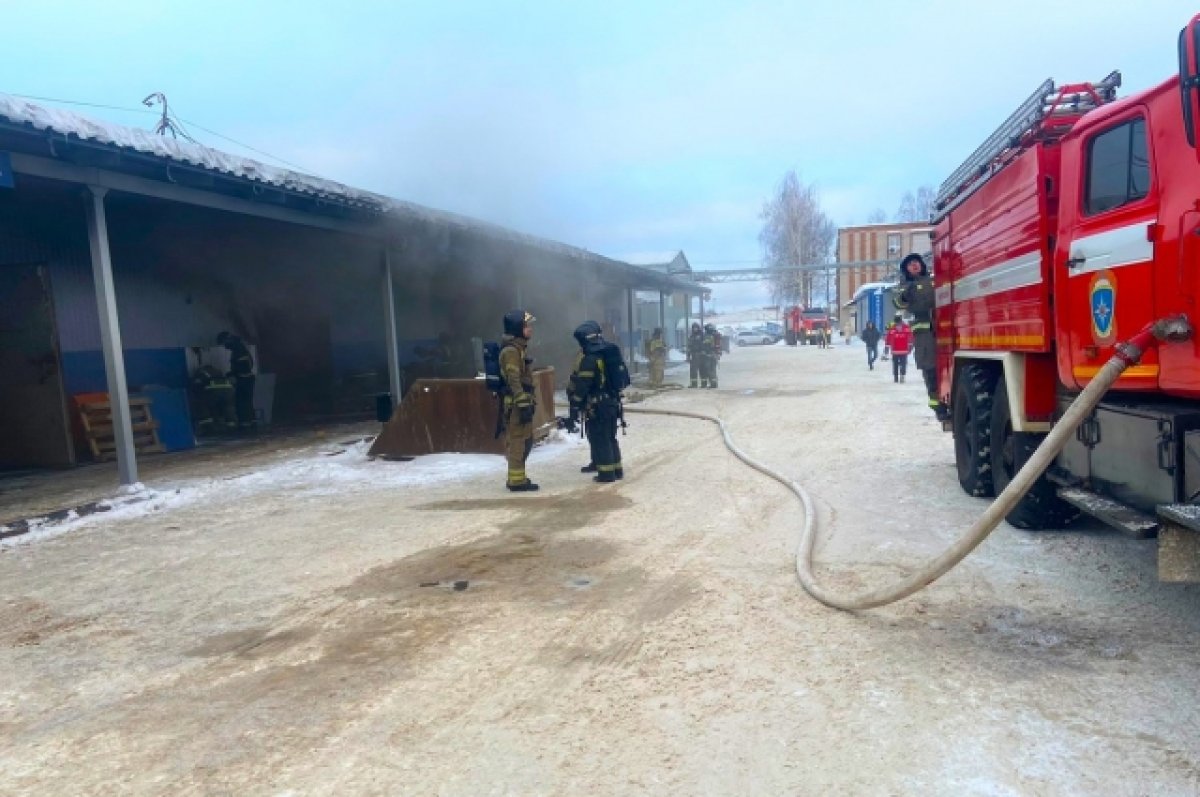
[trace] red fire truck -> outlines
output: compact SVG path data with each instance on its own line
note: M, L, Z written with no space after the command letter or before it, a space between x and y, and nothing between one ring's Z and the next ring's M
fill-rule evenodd
M823 308L816 308L806 309L800 306L794 306L787 309L784 314L785 336L789 345L794 345L797 341L801 346L814 342L818 331L822 333L831 326L827 310Z
M950 410L959 482L969 494L986 497L1002 491L1073 399L1113 355L1115 345L1156 319L1183 313L1195 324L1200 270L1200 20L1198 15L1179 36L1180 74L1140 94L1116 100L1119 72L1097 83L1043 84L940 187L933 218L939 389ZM1007 518L1021 528L1055 528L1083 511L1141 537L1160 532L1160 553L1167 541L1200 552L1200 347L1194 340L1153 348L1121 377L1046 474ZM1174 580L1200 580L1200 555L1194 556L1195 570L1163 574Z

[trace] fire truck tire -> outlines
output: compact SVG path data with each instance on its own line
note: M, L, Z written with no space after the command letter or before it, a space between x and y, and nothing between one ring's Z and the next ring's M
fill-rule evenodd
M967 494L976 497L990 497L994 495L991 449L993 404L997 375L994 367L972 363L963 366L958 379L952 405L952 423L957 474L960 485Z
M1031 457L1046 436L1042 434L1013 433L1012 419L1004 376L999 378L994 391L990 446L991 450L993 483L996 494L1002 493L1015 475ZM1004 519L1014 527L1026 530L1041 530L1062 528L1080 514L1076 509L1059 498L1054 484L1043 474L1014 506Z

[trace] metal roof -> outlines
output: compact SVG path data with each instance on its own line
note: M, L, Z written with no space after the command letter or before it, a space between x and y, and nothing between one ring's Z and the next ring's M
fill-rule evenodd
M16 131L39 133L51 140L80 141L124 153L132 153L149 158L224 176L240 182L267 186L382 217L457 228L620 271L644 284L698 293L705 289L690 281L600 255L581 248L517 231L459 214L430 208L350 186L339 182L268 164L201 145L155 134L149 131L97 120L79 113L46 106L0 92L0 125ZM120 165L109 164L103 168L120 172Z

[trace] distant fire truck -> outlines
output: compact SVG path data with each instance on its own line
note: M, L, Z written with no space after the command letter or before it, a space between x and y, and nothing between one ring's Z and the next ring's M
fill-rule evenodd
M934 261L940 393L949 406L959 483L971 495L988 496L1001 492L1074 398L1114 354L1114 346L1156 319L1184 313L1195 325L1200 272L1200 21L1197 15L1179 37L1180 74L1134 96L1115 100L1121 74L1115 72L1098 83L1043 84L942 184L935 205ZM1043 478L1007 518L1021 528L1055 528L1082 510L1141 537L1160 531L1160 573L1174 580L1200 580L1200 555L1193 570L1162 572L1164 543L1200 552L1200 351L1195 340L1149 350L1142 361L1126 371Z
M827 308L814 308L806 309L801 306L791 306L784 312L784 323L785 339L789 345L803 345L816 340L817 330L822 333L831 326Z

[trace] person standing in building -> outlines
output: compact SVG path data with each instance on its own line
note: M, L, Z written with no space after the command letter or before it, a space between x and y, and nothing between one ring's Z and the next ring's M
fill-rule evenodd
M663 337L663 329L659 327L654 329L653 335L647 343L647 355L649 363L651 388L661 388L664 382L667 353L667 347Z
M597 473L593 481L608 484L624 477L617 431L621 416L620 392L627 373L618 348L604 340L600 326L595 321L585 321L572 333L580 346L567 391L571 409L571 423L584 420L592 461L580 471Z
M878 345L880 338L880 332L875 326L873 321L868 321L866 326L861 335L861 338L866 347L869 370L873 370L874 363L878 356Z
M257 427L253 402L255 380L255 367L254 360L247 347L241 338L223 330L217 337L217 344L225 347L230 353L230 369L226 376L233 380L235 407L239 433L254 433Z
M533 333L532 324L536 319L528 311L512 310L503 317L503 335L498 359L501 375L504 382L503 402L507 467L506 487L509 491L518 492L536 491L540 487L526 476L526 464L533 445L533 424L535 408L534 385L532 374L532 359L527 356L527 348Z
M905 380L908 356L912 342L912 332L898 313L894 318L894 322L887 335L886 344L891 353L894 382L903 383Z
M704 344L704 336L701 326L698 322L692 322L691 331L687 343L687 358L689 363L690 375L689 388L698 388L703 368L704 360L703 348Z
M933 279L923 258L917 253L906 255L900 266L902 280L900 289L892 299L897 308L907 310L913 317L912 331L916 367L921 370L928 397L928 405L940 421L948 418L947 409L938 396L936 342L932 323L935 304L935 292Z

